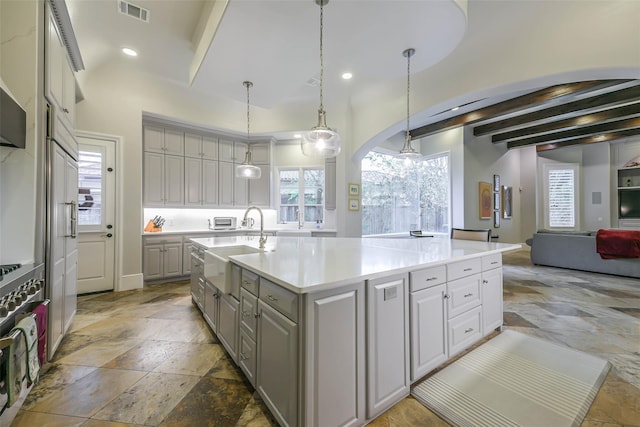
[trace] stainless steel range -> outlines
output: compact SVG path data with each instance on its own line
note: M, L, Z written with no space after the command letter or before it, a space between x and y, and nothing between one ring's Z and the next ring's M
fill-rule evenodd
M17 413L26 395L34 383L27 379L27 358L25 341L22 334L13 328L26 316L34 316L38 327L38 357L41 365L46 362L46 314L48 301L44 301L44 264L12 264L8 265L0 265L0 426L9 425Z

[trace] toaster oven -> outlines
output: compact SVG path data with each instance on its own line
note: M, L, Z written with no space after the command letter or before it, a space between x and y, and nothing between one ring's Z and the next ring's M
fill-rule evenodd
M214 217L210 224L212 223L214 230L232 230L237 228L237 218L233 217Z

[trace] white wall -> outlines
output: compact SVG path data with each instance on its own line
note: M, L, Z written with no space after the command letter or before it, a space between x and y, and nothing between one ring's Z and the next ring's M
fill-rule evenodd
M493 144L490 136L474 137L472 126L466 126L464 133L464 159L465 181L464 194L467 205L464 212L464 228L480 229L493 228L492 235L499 236L498 242L515 243L524 241L521 231L522 218L519 214L521 195L519 191L521 184L520 168L521 164L519 150L507 150L505 143ZM493 184L493 175L500 175L500 186L510 186L514 190L512 204L513 214L511 219L500 218L500 227L495 228L493 220L479 219L479 195L478 186L481 181Z
M42 261L41 254L43 246L42 235L36 240L36 230L40 228L36 215L40 208L37 202L38 178L37 166L41 148L37 127L39 123L40 99L38 95L38 53L40 49L38 41L42 36L39 20L41 16L38 3L33 1L0 1L0 78L3 88L13 94L17 101L26 111L27 132L25 149L6 147L0 147L0 264L17 262L26 263Z
M611 182L610 178L611 164L609 144L600 143L598 144L591 144L583 146L582 159L582 213L581 218L582 228L586 230L596 230L602 228L612 228L611 211L612 189L615 184Z

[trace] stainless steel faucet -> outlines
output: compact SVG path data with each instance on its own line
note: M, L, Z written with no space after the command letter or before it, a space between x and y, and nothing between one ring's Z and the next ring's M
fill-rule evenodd
M259 249L264 249L266 242L267 238L264 234L263 230L264 226L264 220L263 213L261 209L255 206L251 206L247 208L244 214L243 221L242 219L241 226L246 227L248 223L248 213L252 210L257 210L260 215L260 232L259 245Z

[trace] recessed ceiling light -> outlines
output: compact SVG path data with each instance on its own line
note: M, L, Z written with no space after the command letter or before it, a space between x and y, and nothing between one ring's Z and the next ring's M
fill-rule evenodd
M134 57L138 55L136 51L130 48L125 48L127 47L123 48L122 47L122 51L125 55Z
M294 138L299 139L297 138L301 138L302 135L300 134L294 134L293 137Z
M456 111L460 108L457 106L455 107L454 107L450 110L452 111Z
M348 72L346 72L342 74L342 78L346 80L348 80L352 78L353 77L352 73Z

